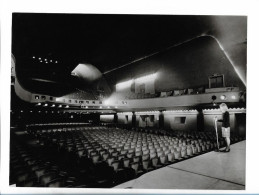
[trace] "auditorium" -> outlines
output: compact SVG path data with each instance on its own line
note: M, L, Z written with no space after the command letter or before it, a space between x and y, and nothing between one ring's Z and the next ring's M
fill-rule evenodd
M12 41L10 89L10 126L9 187L47 188L176 189L219 190L246 190L246 120L247 16L191 15L83 14L41 13L24 13L14 12L12 16Z

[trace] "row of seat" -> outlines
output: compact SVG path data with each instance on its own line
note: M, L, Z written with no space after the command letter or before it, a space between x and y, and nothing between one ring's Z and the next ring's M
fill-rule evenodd
M76 127L53 129L49 129L30 131L29 134L38 140L38 145L44 148L50 148L51 151L56 151L56 157L62 159L61 161L66 162L66 166L73 170L78 169L87 187L110 187L137 177L146 172L183 160L211 151L217 147L216 136L211 132L193 132L174 131L170 134L167 134L162 131L156 132L159 130L147 129L138 129L130 130L112 127L99 126L93 127L86 126L84 127ZM224 141L221 137L219 141L220 147L224 146ZM243 138L235 136L232 140L239 141Z
M15 184L19 187L72 187L75 183L76 179L73 177L68 177L67 172L61 170L57 165L45 160L43 156L38 155L38 156L32 153L27 149L20 145L16 145L11 147L10 162L10 184Z

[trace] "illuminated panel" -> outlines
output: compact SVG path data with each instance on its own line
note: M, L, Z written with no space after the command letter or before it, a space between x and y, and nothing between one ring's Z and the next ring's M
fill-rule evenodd
M125 88L130 87L133 82L133 80L128 80L130 81L127 81L116 84L116 90L120 90Z
M157 75L156 74L156 73L148 75L135 79L135 82L147 82L155 80Z

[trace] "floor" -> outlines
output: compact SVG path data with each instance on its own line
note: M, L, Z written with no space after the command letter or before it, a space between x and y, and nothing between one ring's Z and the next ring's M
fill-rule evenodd
M157 170L145 174L138 178L119 185L114 188L158 189L195 189L228 190L245 190L245 170L246 148L246 140L238 143L231 145L231 151L227 153L210 152L178 163L173 164Z

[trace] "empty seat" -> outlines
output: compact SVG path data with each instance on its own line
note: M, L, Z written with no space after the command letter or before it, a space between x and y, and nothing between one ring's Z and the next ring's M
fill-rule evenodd
M143 170L146 172L153 170L153 169L155 169L150 166L150 162L147 158L146 160L143 160L142 163Z
M170 162L174 162L174 158L175 159L174 153L170 153L166 156L168 156L168 161Z
M125 168L129 168L130 166L130 159L128 158L124 158L123 161L123 167Z
M102 156L102 157L105 162L108 158L109 157L109 153L104 153Z
M111 166L113 164L111 163L115 161L115 157L109 157L107 160L108 165Z
M160 168L161 166L159 163L159 158L157 157L155 157L151 159L151 163L154 168Z
M159 158L161 164L164 165L168 165L169 164L168 161L168 157L165 155L161 155Z
M133 158L133 162L140 162L140 156L134 156Z
M96 155L91 156L92 162L95 164L99 162L100 162L100 155L96 154Z
M41 176L40 175L39 182L41 185L46 186L49 182L57 177L56 173L54 172L50 172L45 174Z
M131 168L134 170L137 177L141 175L142 173L143 175L143 171L141 169L140 171L139 164L138 162L134 162L132 163L131 164Z
M54 179L47 184L46 186L49 187L65 187L65 183L64 179L60 178L55 178L57 179Z

